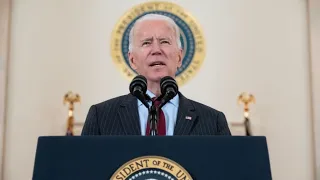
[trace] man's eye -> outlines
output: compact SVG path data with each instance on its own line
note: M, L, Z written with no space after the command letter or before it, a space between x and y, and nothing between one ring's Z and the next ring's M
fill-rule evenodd
M144 43L143 41L142 46L147 45L149 45L151 43L147 41L145 42Z
M160 42L162 43L160 44L170 44L170 42L166 40L164 40Z

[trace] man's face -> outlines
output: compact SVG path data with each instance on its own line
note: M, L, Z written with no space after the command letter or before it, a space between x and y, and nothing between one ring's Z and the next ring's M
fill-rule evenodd
M131 67L135 70L141 75L145 76L148 81L158 82L162 77L166 76L170 76L174 78L178 67L180 67L182 62L182 50L178 48L175 32L172 26L169 25L169 23L163 20L148 20L141 22L135 26L133 38L133 48L131 54L129 51L129 58Z

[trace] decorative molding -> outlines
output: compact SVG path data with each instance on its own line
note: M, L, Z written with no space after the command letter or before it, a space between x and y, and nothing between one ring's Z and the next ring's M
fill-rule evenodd
M312 127L313 139L315 160L314 164L315 168L315 173L316 179L320 179L320 110L320 60L319 62L320 56L320 51L319 53L320 45L320 0L309 0L307 10L308 8L309 43L310 71L311 81L310 79L311 87L311 91L312 113L312 120L313 118Z
M7 68L9 53L9 40L10 24L11 4L11 0L0 0L0 179L3 179L3 170L4 153L5 131L5 108L6 100L7 80Z

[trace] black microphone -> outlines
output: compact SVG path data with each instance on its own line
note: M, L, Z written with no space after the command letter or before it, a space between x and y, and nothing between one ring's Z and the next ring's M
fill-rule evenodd
M147 80L144 76L140 75L139 75L135 77L130 84L129 89L131 94L136 97L149 109L149 105L146 100L147 98L146 92L147 90Z
M161 102L159 106L160 109L163 106L174 97L175 97L178 92L178 86L176 82L173 78L169 76L165 76L160 80L161 96L162 97Z

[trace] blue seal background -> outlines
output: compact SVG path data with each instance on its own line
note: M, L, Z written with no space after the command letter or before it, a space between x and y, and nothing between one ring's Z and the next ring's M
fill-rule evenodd
M182 31L180 36L182 48L185 52L185 54L182 61L182 65L178 70L175 75L178 76L186 70L191 63L192 60L195 52L195 42L192 31L189 27L182 19L175 15L171 13L163 11L154 11L152 12L148 12L136 17L127 27L123 35L122 42L122 54L124 58L126 63L131 70L136 73L130 66L128 57L129 37L130 31L135 21L139 18L147 14L152 14L150 13L164 15L169 17L173 19L180 29Z
M177 178L173 175L160 169L150 168L151 169L143 170L138 171L126 178L126 180L145 180L149 179L164 180L177 180Z

